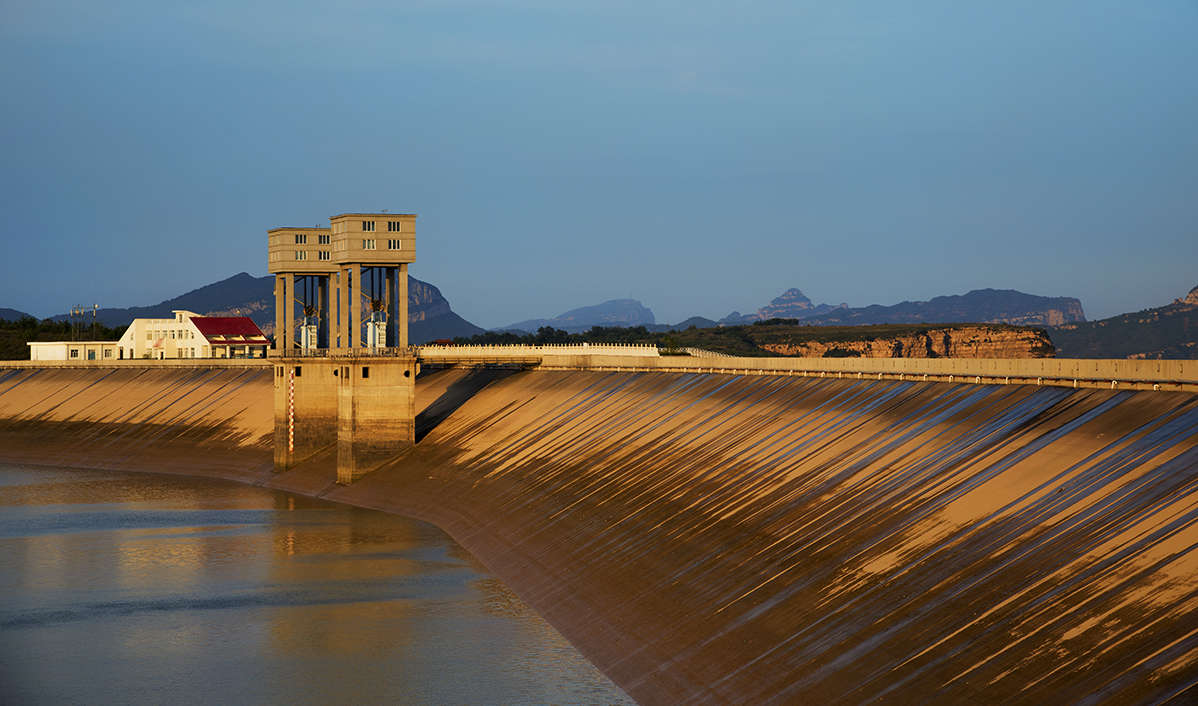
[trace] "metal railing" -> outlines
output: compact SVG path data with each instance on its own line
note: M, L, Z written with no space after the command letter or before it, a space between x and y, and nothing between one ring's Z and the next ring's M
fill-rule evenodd
M322 348L314 349L294 348L283 350L271 350L268 355L273 358L281 357L288 358L355 358L378 357L416 357L419 348L414 346L406 347L368 347L337 349L326 349Z

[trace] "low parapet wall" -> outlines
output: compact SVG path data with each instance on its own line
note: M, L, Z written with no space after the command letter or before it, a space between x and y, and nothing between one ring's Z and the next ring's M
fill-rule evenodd
M583 370L697 372L722 374L889 379L968 383L1053 385L1079 388L1154 389L1177 391L1198 391L1198 361L1158 360L1018 359L977 359L769 358L676 356L644 357L592 355L544 355L539 370Z

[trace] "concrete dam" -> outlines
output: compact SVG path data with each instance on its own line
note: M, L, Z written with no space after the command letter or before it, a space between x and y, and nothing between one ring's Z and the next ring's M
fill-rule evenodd
M641 704L1178 704L1198 701L1198 395L1188 392L858 378L757 376L709 372L445 369L417 376L414 446L349 486L336 484L336 445L319 450L286 472L273 473L275 376L270 365L244 364L0 369L0 461L218 476L403 514L438 524L489 568Z

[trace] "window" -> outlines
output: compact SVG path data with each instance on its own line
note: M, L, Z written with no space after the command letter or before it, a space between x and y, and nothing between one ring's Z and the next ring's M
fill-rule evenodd
M365 232L375 232L375 221L362 221L362 230Z
M307 251L295 251L295 260L300 261L307 260Z
M388 222L388 228L389 232L401 232L401 222L397 222L391 221L393 222Z
M364 239L362 242L362 249L367 250L376 250L376 241L373 239Z
M77 349L70 349L70 358L78 358L79 356L79 350Z
M306 234L295 234L295 244L306 244L307 240Z
M111 358L113 353L112 349L105 349L104 352L104 357L107 358Z
M319 234L318 237L318 244L322 245L326 245L330 243L331 236L327 234Z
M319 251L318 256L318 260L326 261L330 260L330 251Z
M364 366L362 369L362 376L365 380L365 378L369 378L369 367Z
M152 340L152 332L147 330L146 335L146 339L147 341Z
M398 250L402 249L402 240L388 240L388 250Z

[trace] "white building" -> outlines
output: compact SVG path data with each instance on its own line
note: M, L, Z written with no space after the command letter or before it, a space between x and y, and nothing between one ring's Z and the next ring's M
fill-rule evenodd
M118 359L119 353L119 343L112 341L73 341L67 342L57 341L55 342L31 342L27 344L30 348L30 359L48 361L107 361Z
M176 310L172 319L135 319L119 341L82 341L30 342L30 360L78 362L139 359L212 358L238 358L265 357L269 341L253 321L247 317L205 317L186 310Z
M183 310L176 310L172 319L135 319L117 344L117 359L136 359L265 357L269 341L253 321L247 317L207 317Z

